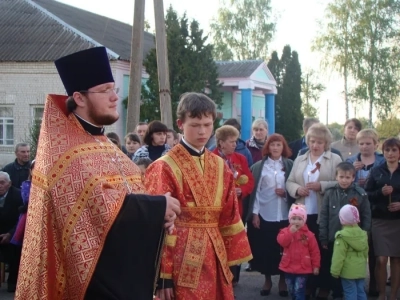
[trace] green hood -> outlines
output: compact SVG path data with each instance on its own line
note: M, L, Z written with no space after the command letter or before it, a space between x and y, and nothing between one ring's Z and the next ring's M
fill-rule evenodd
M368 244L367 233L357 226L343 226L342 230L337 232L335 236L336 237L340 235L343 240L352 248L357 252L366 251L364 250L368 249Z

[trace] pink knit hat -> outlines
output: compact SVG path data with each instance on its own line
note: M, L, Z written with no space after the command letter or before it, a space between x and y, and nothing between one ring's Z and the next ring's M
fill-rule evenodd
M356 224L360 222L360 219L358 210L355 206L347 204L340 209L339 214L340 221L342 225L352 225Z
M307 212L305 206L302 204L296 203L291 205L289 212L289 221L293 216L297 216L301 218L306 222L307 218Z

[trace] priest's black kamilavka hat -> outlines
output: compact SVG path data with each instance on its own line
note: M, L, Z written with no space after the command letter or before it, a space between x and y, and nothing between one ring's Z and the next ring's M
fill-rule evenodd
M95 47L68 55L55 61L55 65L65 88L67 92L68 96L72 96L74 92L85 91L95 86L114 81L107 53L105 47Z

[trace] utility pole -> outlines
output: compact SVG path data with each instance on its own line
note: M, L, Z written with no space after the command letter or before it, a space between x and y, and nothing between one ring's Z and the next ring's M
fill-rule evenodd
M173 123L171 101L171 97L169 77L168 57L168 53L166 41L166 31L165 26L164 11L163 0L154 0L155 25L156 37L156 48L157 58L158 78L159 84L160 102L161 122L165 124L169 128L173 128Z
M326 124L328 127L328 115L329 103L329 99L327 99L326 108Z
M135 0L134 7L134 16L132 32L130 67L130 74L129 89L127 111L127 115L126 128L127 132L133 131L135 127L140 121L140 112L141 90L143 55L144 24L145 0Z

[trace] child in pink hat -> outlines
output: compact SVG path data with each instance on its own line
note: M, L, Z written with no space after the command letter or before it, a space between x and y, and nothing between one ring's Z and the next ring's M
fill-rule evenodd
M305 298L306 281L309 274L317 275L319 273L320 263L320 253L316 239L313 233L308 228L306 224L307 216L307 212L305 206L301 204L293 204L289 211L289 226L281 230L277 238L278 242L284 249L282 258L279 267L279 269L285 272L285 278L289 293L294 300L304 300Z

